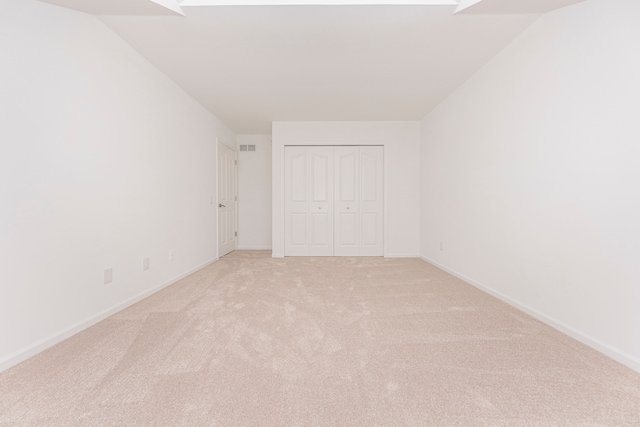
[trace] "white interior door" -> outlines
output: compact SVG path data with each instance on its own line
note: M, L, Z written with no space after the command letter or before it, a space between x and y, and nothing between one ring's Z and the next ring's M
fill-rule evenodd
M334 255L333 230L333 147L312 147L290 146L285 148L285 256L330 256Z
M237 186L236 182L237 176L237 171L236 152L224 144L220 142L218 144L218 256L221 257L233 251L237 248L237 229L236 222Z

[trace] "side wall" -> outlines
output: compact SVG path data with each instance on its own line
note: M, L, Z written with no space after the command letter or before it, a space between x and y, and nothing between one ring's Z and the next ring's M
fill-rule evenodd
M640 129L637 122L640 91L640 2L633 0L592 0L546 14L423 120L421 160L421 256L520 307L586 343L640 371Z
M385 228L384 233L385 257L419 257L419 230L420 122L273 122L273 173L272 177L273 199L273 257L284 257L283 226L284 217L283 206L283 158L285 145L383 145L385 149Z
M94 17L32 0L5 3L0 17L1 92L0 103L2 153L0 164L0 371L80 330L203 265L217 259L216 210L209 199L216 194L216 136L236 145L233 133ZM113 283L103 286L103 271L113 267ZM150 269L142 272L142 257L150 257ZM175 251L175 261L169 261L169 250Z
M239 195L238 199L239 215L239 244L238 249L263 250L271 249L272 245L271 219L272 215L272 192L271 181L272 175L271 162L272 150L271 135L237 135L238 145L256 145L255 151L238 151L239 164L238 169Z

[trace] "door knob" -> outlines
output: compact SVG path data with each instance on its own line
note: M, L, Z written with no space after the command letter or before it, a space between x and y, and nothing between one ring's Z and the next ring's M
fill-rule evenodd
M225 205L219 204L219 208L227 207Z

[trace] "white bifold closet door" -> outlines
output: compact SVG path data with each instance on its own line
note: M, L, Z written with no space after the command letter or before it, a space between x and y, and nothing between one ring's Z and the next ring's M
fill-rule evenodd
M383 146L286 146L285 154L285 256L384 256L383 240Z
M335 173L334 236L334 256L383 256L384 252L383 243L383 146L340 146L334 148Z
M333 232L333 147L310 147L288 146L285 150L285 256L334 256Z

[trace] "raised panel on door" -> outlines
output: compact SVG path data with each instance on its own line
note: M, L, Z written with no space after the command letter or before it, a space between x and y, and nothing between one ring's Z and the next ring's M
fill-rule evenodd
M291 229L290 233L291 241L291 246L301 248L306 248L308 245L308 213L292 213L290 216L290 225Z
M359 220L358 211L359 188L358 187L358 147L354 146L340 146L334 148L335 170L334 176L335 200L334 206L335 220L335 228L334 232L335 240L335 247L334 252L336 256L354 256L358 255L359 238L358 227Z
M361 247L365 248L375 246L379 243L380 237L378 234L378 228L377 226L379 223L378 213L362 213L360 222L361 226L360 243Z
M289 180L290 186L290 200L293 202L298 202L303 203L305 208L308 201L308 195L307 183L308 179L307 174L308 167L307 166L307 153L297 153L292 155L289 160L290 170Z
M228 212L221 211L219 215L220 215L220 223L221 225L219 234L219 238L220 244L225 244L229 242L230 238L228 229L230 224L229 223L229 217Z
M334 190L333 186L334 180L333 172L334 158L334 147L308 147L310 174L311 179L309 193L311 195L309 223L309 256L334 256L334 238L333 233L334 223L333 206Z
M329 203L331 192L330 185L332 181L330 175L331 169L330 165L333 161L327 152L320 152L316 149L309 153L311 163L312 177L311 187L312 201L315 203Z
M336 221L336 246L335 255L340 256L357 255L358 241L358 229L357 225L358 221L358 217L357 213L346 213L342 212L337 214Z
M384 192L383 183L384 152L382 146L364 146L359 148L359 188L360 192L359 215L359 255L366 256L384 256L383 231Z
M308 149L304 147L285 147L285 256L304 256L309 255L309 206L310 202L309 193L309 162Z
M222 212L224 226L223 231L223 235L222 244L232 244L234 247L235 233L236 228L235 219L235 212L231 211ZM233 250L235 247L229 249Z
M310 216L310 238L311 246L319 251L322 251L330 245L332 241L330 234L332 230L330 230L329 224L331 221L330 215L326 212L320 213L314 213L312 212ZM321 255L333 255L333 253L324 252ZM315 252L313 248L311 252ZM314 253L314 255L320 255L318 254Z

